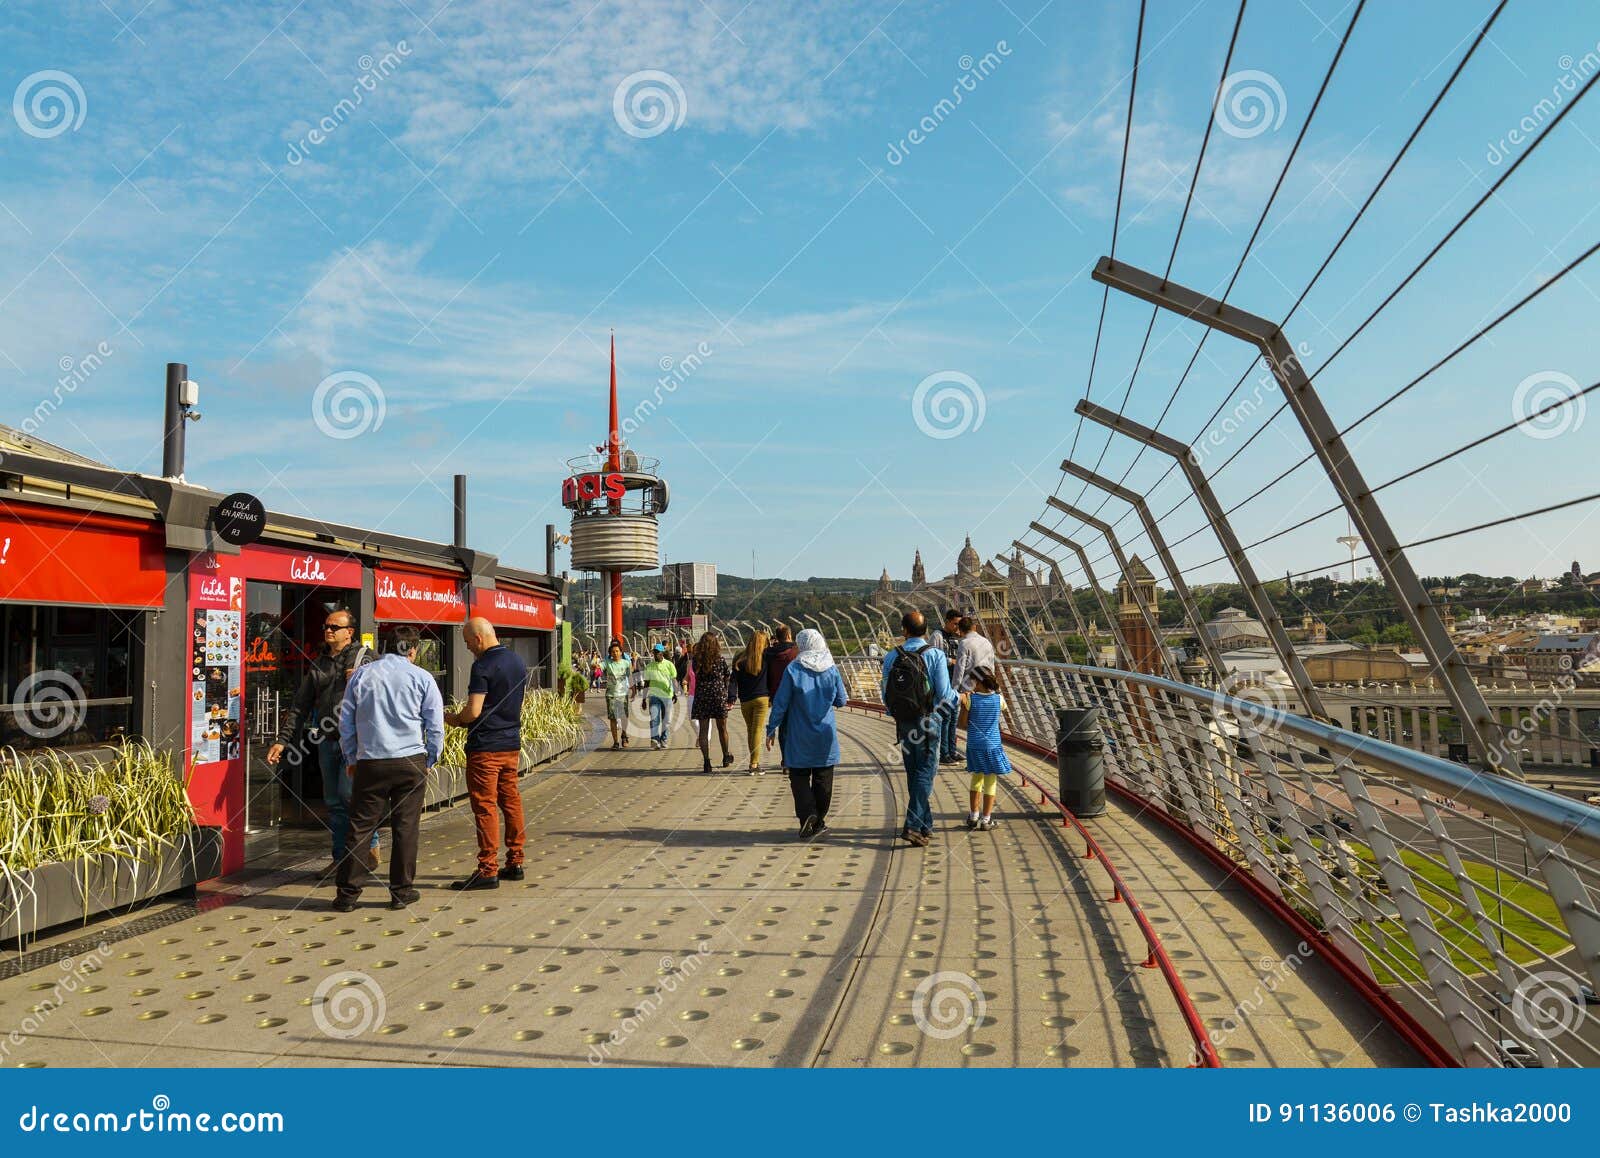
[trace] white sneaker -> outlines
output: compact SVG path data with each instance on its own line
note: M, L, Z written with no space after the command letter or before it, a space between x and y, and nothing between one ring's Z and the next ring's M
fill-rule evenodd
M996 823L992 816L981 816L978 821L978 827L982 830L987 831L995 829Z

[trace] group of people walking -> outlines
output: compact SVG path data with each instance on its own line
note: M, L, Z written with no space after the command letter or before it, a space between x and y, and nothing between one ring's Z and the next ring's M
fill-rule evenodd
M827 831L834 771L841 758L834 710L848 702L843 678L820 630L805 629L791 643L788 628L780 624L772 634L757 630L730 664L716 635L707 631L691 649L679 643L675 659L667 658L665 644L654 644L652 660L641 666L614 640L604 669L613 750L626 748L629 701L635 689L650 712L652 749L666 747L666 719L680 695L688 695L704 772L713 772L710 738L714 724L724 769L736 762L729 743L728 716L736 703L744 720L750 775L763 775L762 753L779 745L783 769L787 771L802 839ZM948 610L943 628L930 631L921 612L909 612L901 619L905 640L882 658L881 689L884 706L894 721L907 781L908 801L902 838L916 846L929 845L933 830L930 796L939 766L965 762L970 775L968 829L991 829L999 778L1012 771L999 735L1004 703L995 651L972 617ZM968 738L965 755L957 749L957 729L965 725Z
M437 682L416 663L422 639L416 628L397 629L392 650L382 656L357 641L354 614L337 608L324 621L325 648L303 682L267 761L275 766L307 727L321 766L334 858L323 876L336 878L335 911L351 912L379 861L378 828L387 822L392 836L388 882L392 910L414 904L420 818L428 772L441 758L446 726L466 728L467 787L477 835L478 863L453 889L480 890L523 879L526 827L519 787L521 717L528 676L524 661L498 640L489 621L474 616L462 626L463 640L474 657L465 704L446 712ZM654 644L649 657L633 657L615 640L599 665L613 750L627 748L629 707L635 695L648 716L652 750L667 747L672 706L687 694L704 772L713 772L710 737L714 726L724 770L734 764L727 719L737 703L744 726L749 775L764 775L763 756L777 747L790 784L801 839L826 832L840 750L835 711L848 702L844 680L820 630L806 629L793 639L781 624L770 634L757 630L730 663L715 632L705 632L694 646ZM894 724L909 789L903 839L926 847L934 830L930 797L938 766L962 761L955 737L961 722L967 726L966 767L971 776L968 828L991 829L998 778L1012 771L1000 740L1001 696L994 649L968 617L948 612L943 629L930 632L920 612L903 616L904 641L883 657L881 693Z

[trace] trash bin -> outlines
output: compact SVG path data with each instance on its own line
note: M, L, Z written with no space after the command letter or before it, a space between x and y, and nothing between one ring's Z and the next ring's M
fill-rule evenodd
M1080 818L1097 816L1105 813L1104 765L1103 760L1104 740L1100 725L1100 707L1091 706L1058 709L1056 741L1059 799L1072 813Z

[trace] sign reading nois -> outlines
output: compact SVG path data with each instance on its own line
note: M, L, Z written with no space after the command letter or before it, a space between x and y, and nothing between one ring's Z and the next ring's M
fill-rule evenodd
M562 504L566 507L572 507L584 502L600 498L619 501L626 494L626 484L623 474L613 472L605 474L585 474L565 478L562 485Z

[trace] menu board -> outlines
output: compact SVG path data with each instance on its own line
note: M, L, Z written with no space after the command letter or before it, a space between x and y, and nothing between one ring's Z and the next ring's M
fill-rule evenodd
M239 758L240 752L241 695L241 651L242 611L197 609L193 612L191 683L192 711L191 722L191 744L195 761L202 764Z

